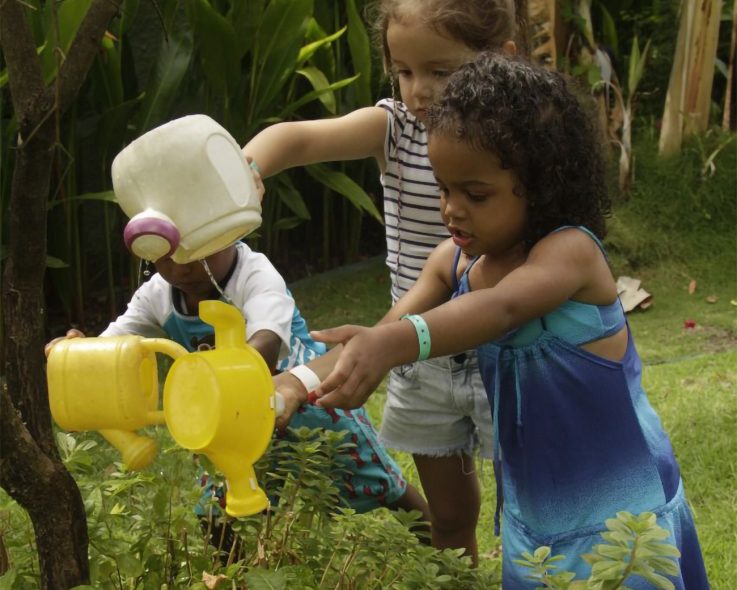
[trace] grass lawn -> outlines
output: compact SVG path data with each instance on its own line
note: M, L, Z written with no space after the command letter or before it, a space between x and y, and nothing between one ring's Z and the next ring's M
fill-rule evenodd
M737 561L737 307L729 302L737 297L737 282L726 278L736 276L710 268L693 276L675 266L661 265L658 269L645 273L643 287L654 295L654 304L646 311L637 311L628 316L644 365L644 386L670 435L681 466L688 496L693 508L713 590L733 590ZM311 327L322 328L347 323L372 324L384 314L389 304L389 277L382 260L377 258L332 272L302 280L292 286L297 303ZM485 461L479 468L484 489L482 512L478 530L482 567L492 562L482 557L498 553L498 541L493 535L492 519L494 502L493 475L490 463ZM368 405L376 424L380 423L385 394L383 388L373 395ZM402 453L394 453L408 478L419 486L411 457ZM692 279L696 280L696 292L689 294L688 285ZM695 328L684 328L684 322L689 319L695 322ZM717 303L706 302L707 295L717 295Z

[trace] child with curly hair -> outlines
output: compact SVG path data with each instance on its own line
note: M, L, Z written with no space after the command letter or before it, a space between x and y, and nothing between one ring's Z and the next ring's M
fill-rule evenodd
M678 590L704 590L709 587L693 519L684 494L682 478L670 442L641 385L641 365L602 244L609 205L602 152L596 127L561 75L500 55L484 54L452 75L441 101L428 113L428 154L441 191L441 214L451 236L434 250L415 285L394 307L403 319L371 328L348 326L312 333L319 341L344 343L339 361L317 391L321 406L360 407L388 369L414 360L455 353L477 346L482 378L494 414L493 435L498 504L497 517L503 505L503 588L529 590L538 586L514 560L544 544L565 558L555 565L588 579L592 567L578 558L599 543L604 521L620 511L652 512L680 552L671 581ZM634 576L626 585L634 590L661 588L646 578Z

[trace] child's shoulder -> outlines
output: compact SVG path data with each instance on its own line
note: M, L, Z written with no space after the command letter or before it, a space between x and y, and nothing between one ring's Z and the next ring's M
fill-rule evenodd
M602 256L606 259L606 253L602 242L593 232L582 226L564 226L549 233L538 241L530 250L530 256L545 254L557 256L571 256L575 258L588 259Z
M282 276L265 254L253 250L246 244L242 242L236 243L238 259L231 278L228 282L228 287L232 287L236 291L250 292L252 287L257 292L270 289L276 289L280 291L286 291L286 283Z
M416 118L402 101L396 100L392 98L385 98L378 101L375 106L385 111L390 119L394 120L403 125L408 122L415 123L415 124L419 123Z

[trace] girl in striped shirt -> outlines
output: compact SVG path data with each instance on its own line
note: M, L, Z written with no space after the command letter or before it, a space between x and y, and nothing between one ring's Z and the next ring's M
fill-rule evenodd
M264 178L288 168L329 161L375 158L381 171L387 244L387 262L391 276L393 303L413 285L433 248L449 236L439 212L439 190L427 155L426 112L446 86L448 76L485 49L513 54L518 51L521 16L525 15L524 0L382 0L377 3L376 33L392 84L398 82L401 100L387 99L337 118L274 124L258 134L243 148L245 156L253 161ZM491 457L491 412L480 377L475 351L408 364L393 370L389 379L380 438L388 447L412 453L430 507L433 545L439 548L463 548L477 562L476 530L481 497L472 453L478 449L481 457ZM286 399L288 415L306 399L311 380L301 381L289 372L276 378L276 385ZM338 356L340 346L309 364L318 377L327 375ZM398 320L395 310L390 310L380 323Z

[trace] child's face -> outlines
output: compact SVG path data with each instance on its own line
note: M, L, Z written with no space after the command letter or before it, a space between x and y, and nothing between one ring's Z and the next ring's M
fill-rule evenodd
M477 52L468 47L463 43L442 35L427 25L423 24L415 17L407 16L401 20L393 19L388 23L386 37L394 73L398 77L401 96L402 100L408 108L420 121L424 121L427 109L441 94L446 85L448 76L463 64L473 59Z
M442 133L430 135L428 147L429 158L441 190L441 215L455 243L467 254L473 256L488 254L494 257L501 257L509 253L516 253L519 247L524 245L524 235L527 222L527 201L513 192L518 182L516 176L511 170L503 169L500 160L495 154L477 149L454 137Z
M203 299L210 297L215 289L203 265L199 260L186 264L178 264L168 257L156 260L155 265L160 275L169 283L188 295ZM235 247L229 247L206 258L207 264L215 279L219 282L227 275L235 255Z

